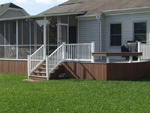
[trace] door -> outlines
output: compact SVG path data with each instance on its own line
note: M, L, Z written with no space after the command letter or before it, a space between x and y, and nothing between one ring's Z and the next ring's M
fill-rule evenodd
M69 29L69 43L77 43L77 27L75 26L70 26Z
M69 41L68 35L69 36L68 32L69 34L68 30L69 32L68 24L59 23L58 26L58 46L62 44L63 42L68 43Z

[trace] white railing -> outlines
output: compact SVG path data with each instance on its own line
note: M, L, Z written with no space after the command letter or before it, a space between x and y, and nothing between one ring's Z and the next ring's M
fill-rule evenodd
M65 60L72 61L91 61L91 57L92 59L91 55L92 49L91 50L92 46L92 43L84 43L82 44L66 44L65 51L66 51L65 54L66 52L65 59Z
M94 57L92 56L92 52L94 52L95 46L93 41L92 43L88 43L74 44L66 44L64 43L57 48L52 54L46 57L46 49L44 45L43 45L36 51L31 55L28 56L28 76L30 76L33 71L45 61L45 57L46 59L46 72L47 80L49 80L49 76L58 66L59 65L64 61L89 61L93 62L94 61Z
M65 44L64 43L56 49L50 56L46 57L46 72L47 80L49 80L49 74L53 72L56 67L60 64L61 64L61 63L64 59L64 54L65 56L64 50Z
M144 59L142 60L146 59L144 60L149 59L150 59L150 44L147 44L138 42L138 52L142 52L143 56L142 54L141 59Z
M55 50L50 56L46 57L46 72L47 80L49 80L49 76L57 67L59 65L64 61L92 61L92 62L94 61L94 57L92 57L92 52L94 52L94 48L95 46L93 41L92 43L88 43L74 44L66 44L64 43Z
M43 45L31 55L28 56L28 76L30 76L33 71L45 60L44 55L45 54L44 51L45 47L44 49L44 45Z

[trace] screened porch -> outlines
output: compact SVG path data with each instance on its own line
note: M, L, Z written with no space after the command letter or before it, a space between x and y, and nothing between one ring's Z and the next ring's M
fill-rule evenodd
M32 55L35 51L43 45L44 45L46 49L46 53L44 54L48 55L52 53L58 46L62 44L62 42L71 43L76 43L76 32L77 20L76 20L74 15L70 16L48 16L40 17L36 16L32 18L33 17L24 17L0 20L0 60L6 60L4 59L11 60L26 60L28 55ZM69 33L69 29L70 27L70 31ZM69 35L72 34L74 35Z

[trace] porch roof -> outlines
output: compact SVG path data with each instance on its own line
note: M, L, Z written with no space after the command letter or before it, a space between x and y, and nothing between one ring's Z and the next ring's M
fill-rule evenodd
M79 12L83 11L86 12L85 15L94 15L107 10L115 10L128 9L135 8L150 7L150 0L70 0L64 3L49 9L39 14L40 15L55 14L60 13L64 13Z
M6 21L15 20L28 19L41 18L54 16L58 16L71 15L77 15L86 13L84 12L75 12L73 13L65 13L55 14L41 15L25 16L19 17L5 18L0 19L0 21Z

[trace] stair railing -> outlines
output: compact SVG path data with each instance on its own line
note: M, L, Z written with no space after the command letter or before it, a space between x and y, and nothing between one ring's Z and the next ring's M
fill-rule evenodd
M28 55L28 76L30 76L33 71L40 65L41 65L44 60L45 60L44 51L45 47L44 49L44 45L43 44L40 48L35 51L32 55Z
M46 72L47 80L49 80L49 76L57 67L59 65L65 60L65 43L64 43L58 47L52 54L47 57L46 58Z

